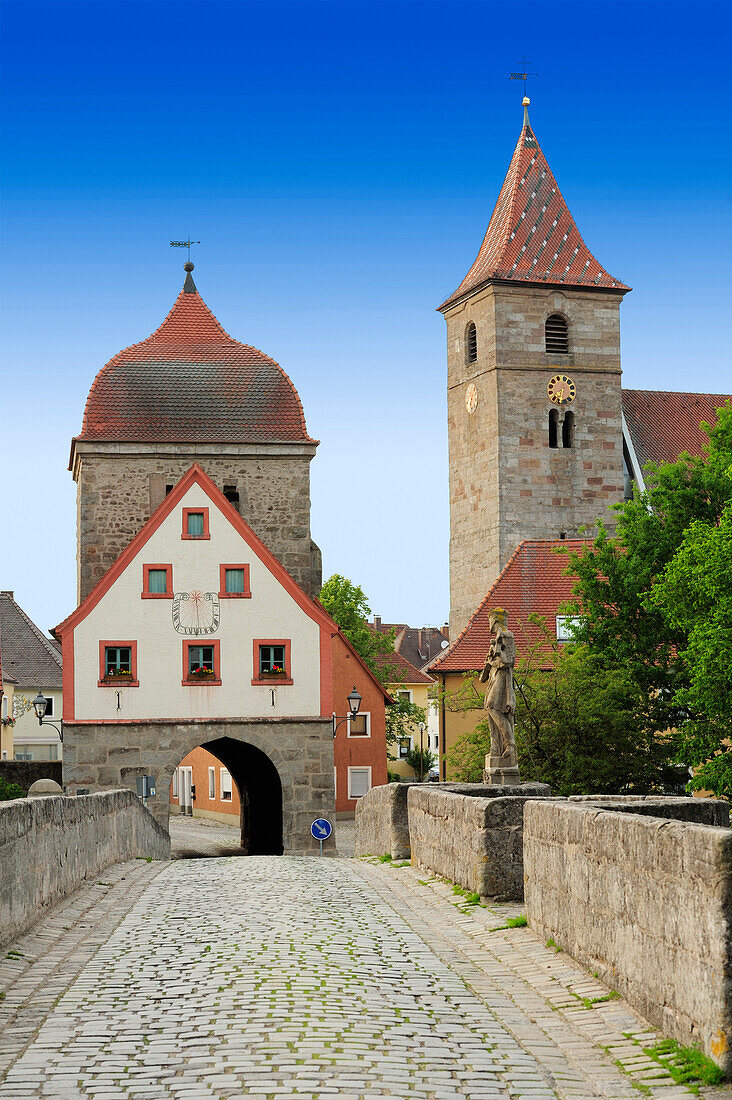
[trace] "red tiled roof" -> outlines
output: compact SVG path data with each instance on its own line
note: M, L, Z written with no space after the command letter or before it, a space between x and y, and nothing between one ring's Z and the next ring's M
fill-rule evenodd
M201 299L189 271L185 284L166 319L149 338L118 353L98 374L89 392L80 439L137 442L315 442L307 433L303 409L295 387L279 365L256 348L244 345L230 337Z
M687 393L622 389L622 409L635 451L641 468L648 462L674 462L683 450L693 455L702 455L708 438L700 426L701 421L716 423L716 410L730 400L730 395Z
M447 634L438 627L411 628L406 624L382 623L379 617L375 617L374 622L367 624L373 629L381 633L395 632L394 648L399 653L412 665L421 670L440 653L448 639Z
M557 549L577 552L591 544L591 540L525 540L520 544L462 633L445 654L430 664L429 671L436 673L482 669L491 642L489 615L494 606L505 609L508 616L508 629L514 633L518 656L524 655L528 647L541 640L542 634L538 627L528 620L532 612L546 618L549 630L553 631L558 610L572 595L574 578L564 575L568 563L566 555L557 553Z
M396 677L391 682L395 684L402 683L406 685L423 684L432 684L434 681L432 677L418 669L399 653L395 651L391 653L375 655L375 662L379 667L393 669L402 676L401 680Z
M566 205L552 172L525 115L525 122L481 247L474 263L458 288L438 309L443 309L456 299L490 280L537 282L570 286L609 288L625 292L631 288L612 278L587 248Z

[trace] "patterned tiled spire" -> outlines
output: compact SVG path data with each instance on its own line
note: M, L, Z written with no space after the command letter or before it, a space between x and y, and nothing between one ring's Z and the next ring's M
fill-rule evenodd
M583 241L529 122L528 112L529 98L524 97L524 124L480 250L472 266L458 288L439 308L443 310L453 302L492 280L526 283L556 284L574 287L601 287L625 292L631 289L625 284L612 278L598 262Z

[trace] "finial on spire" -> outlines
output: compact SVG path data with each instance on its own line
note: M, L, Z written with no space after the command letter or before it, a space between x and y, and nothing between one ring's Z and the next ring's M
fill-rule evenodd
M527 79L531 76L539 75L535 73L528 73L527 68L528 63L524 57L521 63L522 67L520 72L514 72L510 74L509 79L523 80L524 90L524 95L522 103L524 110L524 127L530 127L528 115L528 108L530 101L526 93L526 85Z
M184 265L184 271L188 272L192 272L194 269L195 265L189 259Z

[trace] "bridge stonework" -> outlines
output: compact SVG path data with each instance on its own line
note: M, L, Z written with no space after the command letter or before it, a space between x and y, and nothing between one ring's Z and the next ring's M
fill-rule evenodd
M226 740L230 757L225 762L243 794L246 789L246 769L237 772L237 749L244 753L254 749L265 755L277 771L282 789L282 837L284 854L311 853L319 849L309 830L314 818L332 815L334 801L333 744L332 726L329 719L304 717L288 719L232 719L171 721L159 719L125 722L64 722L64 782L70 795L80 788L93 792L121 786L136 790L137 776L152 775L156 782L156 795L147 801L148 808L159 823L168 829L169 793L173 775L181 760L196 747ZM329 854L337 854L334 845Z

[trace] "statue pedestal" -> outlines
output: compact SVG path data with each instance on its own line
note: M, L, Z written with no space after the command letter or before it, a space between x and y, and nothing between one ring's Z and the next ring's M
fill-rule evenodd
M485 759L485 766L483 777L486 785L499 786L520 786L521 780L518 767L515 763L507 761L504 757L487 755Z

